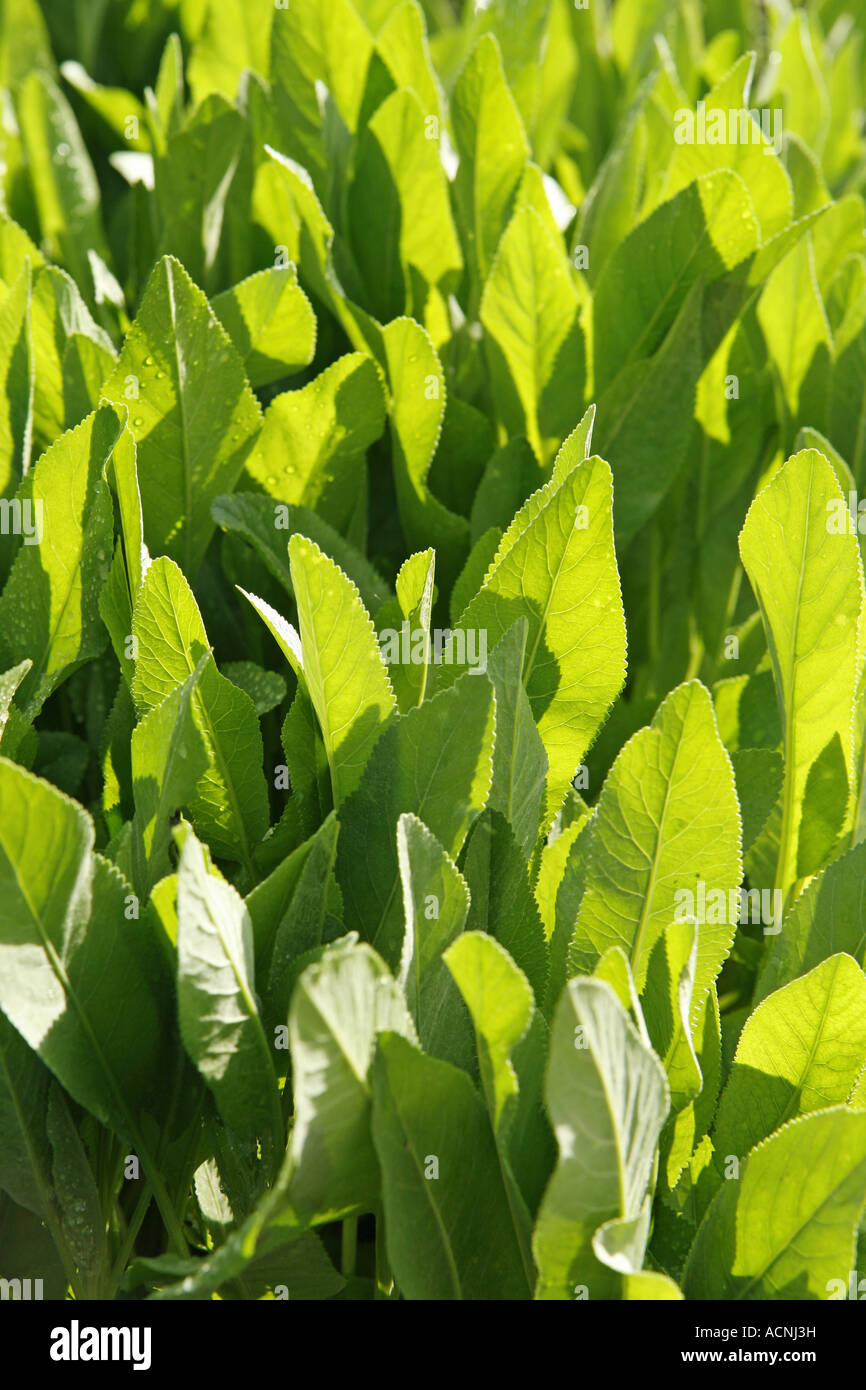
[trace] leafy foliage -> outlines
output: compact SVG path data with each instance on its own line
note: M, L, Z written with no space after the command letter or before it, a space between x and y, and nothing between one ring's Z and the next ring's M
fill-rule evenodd
M4 1277L37 1261L51 1297L83 1299L816 1300L839 1296L866 1238L866 503L866 205L862 24L842 0L767 5L401 0L0 1L0 1237Z

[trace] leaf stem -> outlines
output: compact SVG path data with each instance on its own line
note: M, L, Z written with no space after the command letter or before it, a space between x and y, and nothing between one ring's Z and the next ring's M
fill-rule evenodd
M341 1271L347 1279L353 1276L355 1272L357 1255L357 1237L358 1217L346 1217L342 1223L341 1260Z
M146 1180L131 1219L127 1227L124 1239L112 1269L112 1282L116 1290L122 1278L124 1271L134 1247L136 1239L153 1196L152 1188L150 1182Z
M391 1299L394 1288L394 1283L387 1254L384 1213L380 1206L375 1215L375 1300Z

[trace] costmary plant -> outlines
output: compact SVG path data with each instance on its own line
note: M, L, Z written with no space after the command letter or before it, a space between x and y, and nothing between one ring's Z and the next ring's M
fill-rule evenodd
M844 2L490 0L151 0L0 0L1 141L0 308L0 1277L41 1279L45 1297L566 1300L857 1298L866 1186L866 611L859 489L866 485L866 245L863 20Z

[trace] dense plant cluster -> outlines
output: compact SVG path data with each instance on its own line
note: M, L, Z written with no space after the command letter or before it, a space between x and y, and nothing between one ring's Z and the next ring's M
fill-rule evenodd
M851 0L465 0L0 0L0 1277L39 1279L52 1298L819 1299L851 1297L866 1190L866 603L860 487L866 483L866 242L863 24Z

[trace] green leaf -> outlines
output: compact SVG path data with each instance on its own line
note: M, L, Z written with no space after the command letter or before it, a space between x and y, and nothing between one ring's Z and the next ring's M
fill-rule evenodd
M653 947L685 900L677 895L689 891L696 907L702 881L708 898L714 889L729 895L741 881L740 820L731 764L719 737L709 693L697 682L690 682L675 689L662 704L651 726L639 732L625 745L606 780L598 806L574 946L587 967L613 945L622 946L630 960L639 991L643 989ZM728 954L737 927L726 909L723 921L699 923L697 965L693 994L693 1011L699 1006Z
M254 990L253 929L246 907L234 888L208 869L200 842L189 832L183 845L178 872L177 991L181 1034L185 1048L213 1094L222 1117L237 1133L261 1137L270 1146L269 1161L276 1165L284 1148L284 1132L272 1052L265 1034Z
M505 72L525 123L529 126L537 120L543 100L542 82L545 77L550 78L550 67L545 67L544 57L551 31L548 24L549 8L544 0L530 0L515 7L507 0L494 0L479 14L477 22L482 29L491 30L496 34L502 49ZM563 45L564 37L560 29L559 44ZM553 54L554 64L558 54Z
M827 391L827 429L838 449L843 453L860 485L866 473L866 444L863 431L863 405L855 385L861 378L866 357L866 331L862 330L854 339L839 351Z
M856 1230L866 1192L866 1114L837 1107L791 1121L750 1152L740 1180L727 1182L715 1198L701 1226L686 1267L683 1284L686 1298L744 1300L824 1300L832 1279L843 1278L854 1263Z
M258 1213L254 1213L240 1229L233 1231L221 1245L203 1260L180 1260L169 1255L136 1260L129 1270L128 1282L156 1283L158 1289L150 1296L155 1300L201 1300L217 1295L222 1299L264 1299L271 1295L296 1301L323 1301L331 1298L345 1288L345 1281L334 1268L319 1238L279 1218L263 1227Z
M240 661L226 663L222 668L222 673L250 697L260 718L278 707L286 697L286 684L283 677L274 672L266 670L252 662Z
M171 135L178 129L183 119L185 99L183 54L180 36L176 32L168 35L161 57L154 89L154 109L163 136Z
M812 764L806 783L798 844L796 871L798 878L805 878L818 871L832 858L845 828L849 799L849 788L846 761L839 735L835 732Z
M51 1177L51 1150L46 1131L45 1118L52 1075L4 1015L0 1014L0 1169L0 1185L15 1201L46 1221L50 1221L53 1214L53 1193Z
M382 390L374 361L360 352L339 358L305 387L276 396L266 411L261 434L246 465L247 474L262 490L282 503L307 506L363 550L366 531L366 451L380 436L386 420Z
M114 653L117 658L125 680L129 685L135 665L127 654L129 647L128 641L132 623L132 610L126 576L122 545L117 541L114 550L114 556L107 580L100 594L98 604L99 611L109 635Z
M838 482L829 461L812 449L794 455L753 502L740 537L740 552L760 608L772 660L778 701L782 716L785 777L782 795L782 824L775 886L786 893L796 879L800 831L809 771L834 735L838 735L850 784L853 761L852 715L862 659L860 621L863 598L863 575L856 535L829 531L833 506L845 508Z
M724 170L702 176L655 212L618 245L607 261L593 297L595 366L594 389L599 396L632 363L652 356L675 320L693 285L700 279L705 287L748 258L759 243L759 230L746 186L737 174Z
M69 103L49 74L33 71L23 80L18 96L18 120L30 170L43 244L48 255L68 268L79 286L92 286L92 275L88 254L92 249L107 260L107 251L101 223L99 184L85 144Z
M483 1094L496 1141L500 1165L528 1277L534 1282L528 1201L543 1190L553 1163L552 1136L544 1119L542 1094L544 1047L532 1046L538 1037L539 1016L535 1013L531 986L502 946L483 933L468 932L457 939L443 957L462 994L473 1020Z
M522 618L501 638L489 659L488 672L496 693L496 741L494 749L493 778L488 804L491 809L500 812L509 823L516 839L527 859L533 851L541 826L545 783L548 765L544 745L533 718L531 705L522 678L529 628L528 619Z
M349 130L356 131L368 68L373 47L372 38L355 5L348 0L338 0L324 12L315 0L297 0L284 12L276 11L272 34L271 73L284 104L285 124L296 124L299 114L296 103L305 117L320 127L321 119L315 99L314 84L317 80L326 86Z
M107 86L95 82L84 65L74 59L61 63L61 76L74 89L81 101L110 131L116 142L123 141L132 150L143 152L151 151L151 143L147 128L147 116L145 108L132 92L122 86ZM133 118L138 122L137 135L127 134L132 128L129 123Z
M463 263L449 204L447 180L441 162L437 140L427 138L428 115L415 92L403 88L384 100L359 135L354 164L354 175L347 194L349 237L365 290L365 301L377 319L385 323L404 313L421 314L430 288L453 288Z
M49 448L61 433L76 425L97 406L102 385L114 365L117 355L109 337L94 321L74 281L63 271L55 267L43 267L35 277L31 307L32 347L35 370L33 417L34 439L37 451Z
M147 920L129 914L136 901L122 875L105 860L92 854L94 826L82 808L48 785L0 757L0 886L6 906L2 926L3 970L0 974L0 1008L72 1096L137 1152L174 1241L183 1242L148 1135L165 1137L171 1097L165 1082L174 1072L173 998L160 948Z
M123 542L125 566L131 609L133 608L146 570L150 562L144 540L140 490L138 480L136 443L127 425L121 435L112 454L108 476L117 497L121 534Z
M0 1163L0 1185L20 1204L44 1221L66 1269L68 1281L85 1294L89 1274L96 1273L105 1255L104 1224L92 1172L61 1091L44 1065L7 1020L0 1013L0 1133L3 1142ZM81 1281L74 1279L73 1264L82 1268ZM4 1266L8 1272L9 1250L4 1241Z
M278 12L272 8L252 10L241 0L228 0L218 5L206 3L204 21L191 53L188 68L188 78L193 97L197 101L216 91L231 101L235 98L241 73L245 68L264 73L268 71L271 25Z
M467 675L457 685L393 721L376 744L357 789L342 806L337 874L344 896L346 925L374 944L388 963L396 966L404 938L396 834L399 815L410 812L422 820L454 861L471 825L482 809L490 789L494 723L494 696L490 682Z
M632 230L635 224L642 181L647 161L648 123L645 111L636 103L625 117L611 147L601 162L579 211L574 230L572 255L583 246L586 252L585 276L594 287L610 255ZM652 99L652 90L648 85L644 89L647 99Z
M218 95L214 94L207 97L183 129L169 137L163 155L155 161L155 200L163 223L158 253L165 257L177 257L195 283L210 291L215 280L228 200L239 161L244 134L244 124L239 112Z
M302 283L328 308L345 332L354 349L373 352L381 361L381 331L378 324L345 294L333 262L334 231L315 193L312 180L304 165L266 145L269 161L258 169L254 186L253 205L255 218L266 230L279 254L285 254L297 265ZM313 91L311 99L318 120L318 101ZM278 89L277 102L287 96L285 89Z
M862 966L866 966L866 843L862 842L830 865L809 883L783 920L782 930L770 936L770 949L759 975L755 993L756 1003L777 989L818 966L826 958L841 952L851 956Z
M265 903L273 913L275 892L281 892L277 914L268 925L274 946L268 956L267 986L265 992L266 1018L276 1026L282 1025L287 1016L292 991L303 961L307 965L309 953L341 934L342 928L333 913L337 891L333 875L339 826L332 812L306 847L303 858L298 851L275 873L276 879L266 898L264 893L252 894L248 904L256 936L257 961L261 952L261 918ZM294 872L287 874L284 866L290 864ZM297 870L292 862L297 857L299 861Z
M505 949L481 931L467 931L445 951L445 962L467 1004L474 1022L484 1095L495 1135L506 1137L518 1091L518 1079L511 1060L514 1049L529 1027L532 1014L532 991Z
M274 578L293 596L287 546L290 535L299 534L315 542L323 552L332 558L357 587L363 603L369 612L374 613L392 596L388 586L367 559L316 513L305 507L288 505L254 493L238 492L232 495L216 498L211 507L213 518L223 530L240 535L252 545Z
M295 1210L317 1222L360 1210L372 1210L379 1197L379 1167L370 1132L371 1090L370 1071L377 1035L391 1029L414 1041L414 1028L401 993L376 952L352 935L326 950L320 961L309 966L301 975L293 995L289 1018L295 1115L290 1145L292 1167L290 1197Z
M657 509L683 465L692 432L697 383L703 363L702 328L703 289L700 280L694 284L663 344L653 356L631 363L615 380L600 399L594 434L594 445L611 463L617 502L615 522L618 547L622 550Z
M108 1257L106 1224L93 1170L83 1143L74 1123L63 1092L56 1084L50 1088L45 1119L46 1129L52 1152L52 1175L63 1241L85 1278L104 1272Z
M4 211L0 211L0 277L3 283L2 288L8 292L20 275L28 259L33 273L45 265L45 259L25 230L20 226Z
M304 673L321 728L330 767L335 806L339 806L358 785L371 752L397 705L379 649L373 625L361 602L357 589L333 561L323 554L314 543L296 534L288 543L293 586L298 607Z
M663 1068L654 1053L642 1043L610 986L601 980L570 980L554 1014L546 1088L547 1109L559 1143L559 1160L539 1211L532 1244L540 1277L535 1297L545 1299L572 1299L576 1286L585 1286L593 1300L618 1293L618 1271L637 1274L643 1261L639 1242L635 1257L618 1262L608 1255L604 1263L594 1251L594 1236L605 1223L636 1220L644 1207L660 1132L668 1111L668 1090Z
M666 1070L671 1093L671 1109L680 1112L701 1090L702 1078L692 1039L692 1000L696 970L699 930L692 921L675 921L659 937L651 953L641 1003L649 1037Z
M782 788L784 772L784 762L781 754L771 749L740 748L730 754L736 780L736 787L743 820L743 850L744 854L752 847L777 803Z
M702 174L720 169L733 169L747 185L760 225L761 243L765 243L789 226L793 213L793 194L790 180L780 160L765 141L757 124L748 116L748 138L712 143L708 140L679 141L671 131L671 158L660 184L656 202L670 198ZM750 89L755 66L755 54L747 53L741 56L730 70L704 97L705 136L721 118L727 136L730 126L730 113L736 113L738 120L756 103L750 102Z
M525 501L536 488L539 479L536 458L527 440L519 437L510 441L495 452L489 460L479 484L471 511L471 530L473 543L477 543L490 529L495 528L502 532L508 528Z
M55 69L50 40L43 13L37 0L4 0L0 16L0 84L6 89L14 89L32 70L53 74Z
M650 1270L645 1270L624 1276L623 1283L623 1298L627 1300L650 1301L675 1301L683 1299L684 1295L674 1281L664 1274Z
M696 1023L690 1026L691 1044L699 1071L700 1093L672 1116L663 1136L661 1169L665 1185L678 1201L677 1189L686 1191L685 1209L680 1218L685 1231L683 1243L674 1262L675 1269L679 1272L695 1233L698 1213L704 1210L691 1195L694 1187L702 1201L705 1188L704 1170L709 1162L712 1147L707 1135L715 1115L721 1081L721 1030L718 1001L714 984L699 1009ZM687 1079L692 1069L690 1065L684 1072Z
M177 261L165 256L154 268L114 372L104 388L104 396L130 408L130 426L136 442L145 535L151 553L169 555L194 579L214 530L209 508L214 497L233 490L260 426L260 409L247 383L240 358L206 300Z
M589 405L579 423L570 434L554 460L553 477L558 480L564 479L573 466L575 460L580 458L589 459L592 455L592 438L596 415L596 405Z
M554 478L527 501L505 534L481 590L461 616L460 630L486 632L491 651L521 616L530 624L522 679L549 761L547 805L551 815L557 808L624 680L625 632L612 532L611 472L602 458L592 458L575 464L561 479Z
M208 768L199 781L190 808L200 833L216 854L242 862L252 874L251 850L262 838L268 826L267 790L262 769L263 755L261 733L252 699L219 672L212 658L207 659L191 698L195 721L207 750ZM141 587L132 624L138 652L132 691L139 711L150 710L189 677L210 647L198 607L181 570L169 559L154 560Z
M106 579L111 558L112 516L110 495L102 477L122 429L114 409L103 406L72 431L60 437L25 478L12 505L24 538L0 600L0 669L29 658L34 664L20 687L19 704L30 719L38 713L48 696L78 667L100 653L105 645L105 632L98 613L98 594Z
M485 1106L464 1072L418 1051L408 1041L391 1033L380 1038L372 1070L374 1102L372 1128L383 1177L383 1197L388 1258L405 1299L526 1299L530 1292ZM471 1166L466 1164L466 1153L473 1154Z
M823 157L831 117L829 92L819 61L808 17L804 14L794 14L779 40L779 57L782 70L777 77L776 97L781 87L785 103L785 119L787 128L800 136L819 158Z
M466 563L454 583L449 604L451 621L456 624L471 600L479 591L486 575L495 558L503 533L500 527L492 526L475 541Z
M405 928L398 978L422 1046L427 1053L472 1071L474 1060L474 1046L465 1010L442 956L463 930L469 909L469 890L456 866L424 824L413 814L401 815L397 823L397 852L402 886Z
M253 889L245 901L253 926L256 979L263 980L275 973L279 975L291 960L319 944L322 924L318 916L322 906L322 884L330 872L338 828L335 817L329 815L314 835L281 860L271 874ZM272 965L277 938L280 942L281 965ZM310 899L315 898L316 911L310 916Z
M135 809L133 825L130 872L137 890L146 898L158 880L170 872L169 848L171 837L171 820L178 809L194 803L199 782L208 770L208 750L195 719L193 696L210 657L204 653L190 676L181 684L174 687L161 703L155 704L133 730L131 738L131 772Z
M13 285L0 301L0 378L5 388L0 404L0 498L8 497L14 492L30 464L33 421L33 401L35 378L30 319L31 297L31 274L29 266L25 264Z
M312 703L301 673L296 694L282 729L282 742L289 772L292 798L286 809L287 818L297 815L301 837L312 835L333 807L333 800L326 752Z
M769 356L777 368L792 417L797 419L801 390L815 355L823 346L829 353L833 353L833 336L816 276L814 247L811 233L807 232L770 275L758 301L757 316L766 341Z
M468 927L474 931L485 931L498 940L529 980L538 1001L544 998L548 975L548 954L544 931L531 889L527 864L508 823L501 814L488 808L479 818L471 830L462 864L471 897Z
M224 1242L202 1260L179 1259L171 1255L135 1260L128 1273L126 1282L131 1289L141 1282L158 1285L154 1300L199 1299L210 1297L219 1290L222 1297L261 1298L283 1286L278 1296L301 1299L327 1299L340 1290L344 1283L331 1264L317 1235L304 1230L286 1201L286 1166L275 1183L256 1203L242 1225L232 1230Z
M388 666L388 674L401 714L423 702L426 691L431 654L431 640L430 627L434 597L435 551L429 549L411 556L402 565L396 580L397 598L376 614L379 641L383 659ZM399 632L390 626L390 622L399 622Z
M565 953L573 931L583 887L586 854L589 841L589 811L563 824L561 816L542 847L534 890L546 937L551 946L551 974L548 989L555 988L554 1003L565 982ZM580 849L575 848L580 839Z
M41 1220L0 1192L0 1238L4 1254L4 1276L10 1280L17 1279L43 1280L42 1297L63 1301L67 1297L71 1279L71 1269L65 1272L52 1237ZM10 1297L15 1297L10 1288Z
M304 698L309 699L303 667L300 636L294 627L289 623L274 609L263 600L242 589L238 589L244 596L262 619L298 678L298 693L303 692Z
M7 729L14 720L15 712L12 705L13 698L21 682L29 671L33 663L28 659L0 675L0 746L2 746Z
M493 426L486 416L458 396L450 395L446 401L439 444L431 464L428 480L431 490L449 509L463 517L470 516L476 489L484 471L484 467L495 448L496 438ZM431 333L446 349L446 325L438 315L430 313ZM445 303L442 299L441 308L445 314Z
M480 310L497 412L508 435L526 435L540 464L546 465L560 442L576 424L581 413L585 372L585 346L579 318L580 301L563 247L556 245L543 221L531 207L516 211L501 239L484 290Z
M472 277L474 306L479 303L502 233L510 220L517 189L530 153L521 119L505 78L499 45L493 32L481 36L460 74L452 96L451 113L460 162L453 187L467 263Z
M721 1171L730 1156L741 1157L789 1120L806 1113L846 1103L866 1059L866 976L852 957L838 953L763 1000L748 1019L740 1036L730 1075L722 1093L713 1130L716 1165Z
M257 273L212 300L212 308L225 327L240 355L251 386L258 388L297 372L312 362L316 344L316 321L310 302L299 286L295 266L269 268Z
M600 959L592 973L594 978L605 981L610 984L623 1007L632 1013L636 1025L643 1041L649 1043L641 1002L637 995L628 959L621 947L611 947Z
M431 544L436 548L436 564L441 588L448 592L461 568L469 548L469 526L466 520L449 511L429 490L429 474L440 440L446 408L446 380L441 363L427 331L411 319L401 318L389 323L382 336L391 399L390 410L394 481L401 524L410 547L419 552Z
M396 88L411 88L418 96L425 113L440 116L441 95L428 44L426 16L418 0L407 0L403 3L387 1L382 11L387 16L376 34L376 50ZM366 13L363 3L359 9L371 29L376 29L378 17ZM365 102L370 100L371 75L368 71L366 82Z

